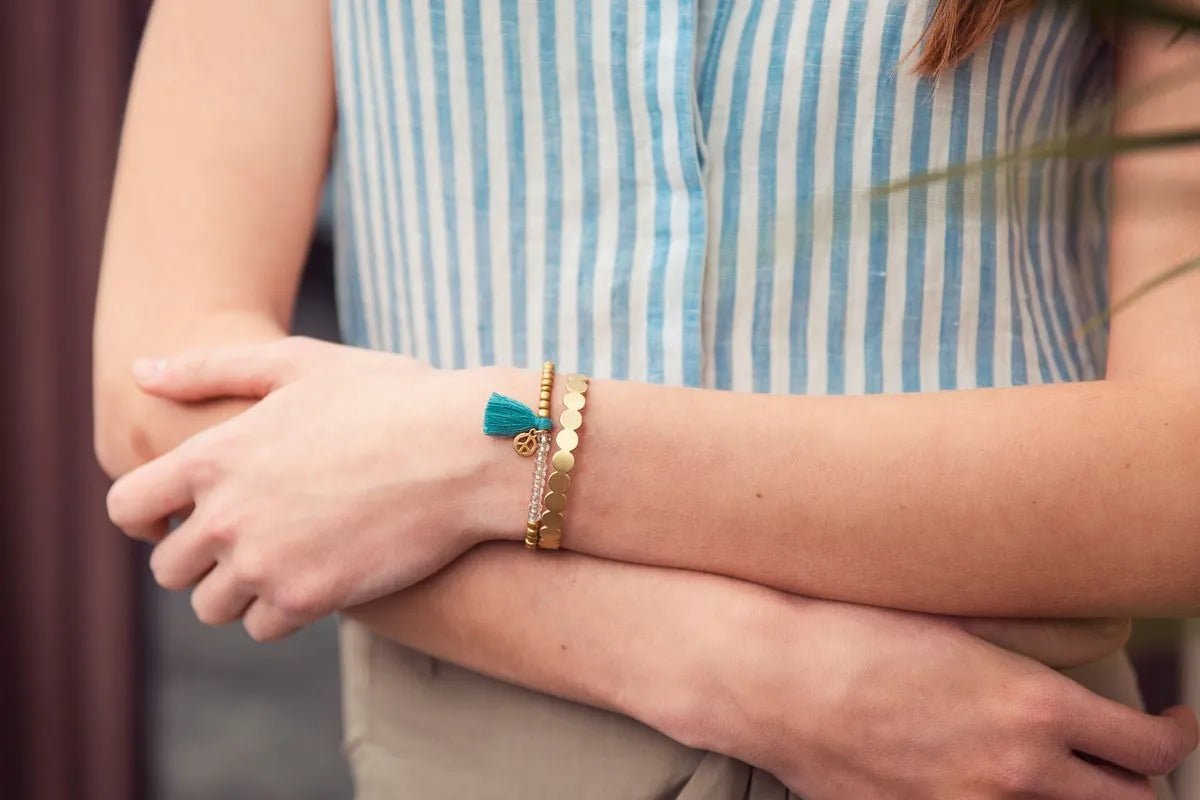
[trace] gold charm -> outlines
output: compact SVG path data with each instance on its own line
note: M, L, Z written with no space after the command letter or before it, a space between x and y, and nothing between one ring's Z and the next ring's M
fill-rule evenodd
M537 437L538 430L532 429L521 433L513 439L513 449L519 456L527 457L531 456L536 452L538 444Z

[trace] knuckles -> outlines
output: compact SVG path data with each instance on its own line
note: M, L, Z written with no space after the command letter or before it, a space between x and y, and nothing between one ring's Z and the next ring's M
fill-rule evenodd
M1032 678L1015 684L1006 698L1002 717L1006 722L1002 729L1003 743L997 745L994 758L990 760L991 782L1002 797L1041 796L1058 750L1048 746L1066 726L1068 714L1067 694L1064 688L1055 681L1041 678Z
M1068 720L1067 697L1066 691L1059 682L1037 678L1020 685L1015 689L1009 703L1015 730L1027 732L1052 733L1062 729Z
M1042 796L1041 791L1046 788L1047 775L1050 774L1051 760L1048 751L1027 743L1019 743L997 754L992 762L994 769L993 781L1001 797L1017 797Z
M211 430L199 435L195 436L179 446L179 456L181 460L181 467L191 485L202 488L214 486L226 475L232 447L232 443L219 441Z
M229 508L211 509L212 502L205 511L203 520L197 521L199 538L203 547L221 554L238 550L244 533L248 528L246 511Z
M254 589L258 589L266 584L270 578L268 556L259 545L251 543L243 543L231 551L229 565L235 581L242 586Z

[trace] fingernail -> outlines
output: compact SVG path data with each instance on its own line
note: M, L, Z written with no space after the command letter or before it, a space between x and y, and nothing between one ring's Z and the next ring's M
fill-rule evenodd
M144 381L153 379L162 373L165 368L167 363L165 359L140 358L134 361L132 369L135 378Z

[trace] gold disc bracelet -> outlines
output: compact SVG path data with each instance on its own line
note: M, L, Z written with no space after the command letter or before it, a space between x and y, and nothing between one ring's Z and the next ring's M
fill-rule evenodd
M571 480L570 474L575 465L574 453L580 442L579 433L583 420L583 413L590 379L585 375L574 373L565 377L566 392L563 398L563 409L559 417L560 428L554 440L558 447L550 462L553 468L546 483L549 490L544 496L541 504L543 508L535 542L537 547L544 549L560 549L564 526L564 517ZM526 545L530 541L527 528Z

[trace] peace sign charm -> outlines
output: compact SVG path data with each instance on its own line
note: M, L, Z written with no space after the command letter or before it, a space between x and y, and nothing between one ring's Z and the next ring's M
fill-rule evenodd
M513 448L516 453L521 456L526 457L532 456L537 450L538 443L536 430L530 430L518 434L513 440Z

